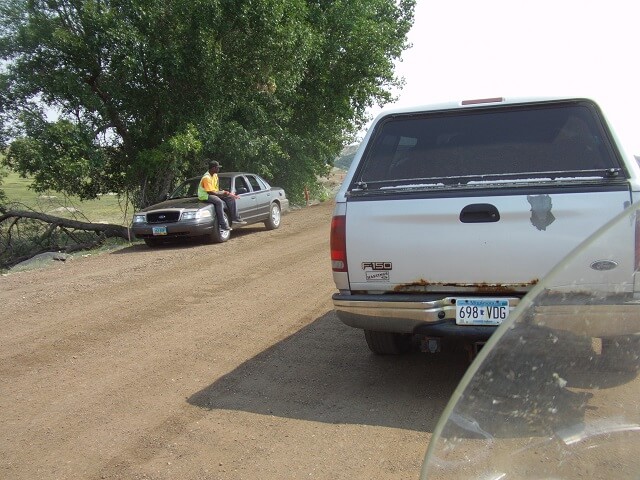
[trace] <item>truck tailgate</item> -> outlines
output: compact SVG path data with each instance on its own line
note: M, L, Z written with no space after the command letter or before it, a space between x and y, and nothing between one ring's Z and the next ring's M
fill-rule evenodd
M525 292L582 241L630 203L629 190L612 189L607 191L534 194L424 199L420 198L365 201L354 199L347 202L348 220L346 224L349 280L351 290L386 292L422 291ZM483 212L492 210L493 206L498 215L488 219Z

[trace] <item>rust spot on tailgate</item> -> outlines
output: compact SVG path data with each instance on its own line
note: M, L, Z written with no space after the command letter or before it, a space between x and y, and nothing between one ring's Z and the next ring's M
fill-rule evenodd
M537 284L540 280L534 279L529 282L523 283L505 285L484 283L477 284L453 283L445 283L431 282L421 279L414 282L398 285L394 287L394 292L398 293L419 292L427 290L427 287L444 287L448 289L455 290L461 288L467 289L472 288L475 293L486 294L511 294L522 293L522 289L527 289Z

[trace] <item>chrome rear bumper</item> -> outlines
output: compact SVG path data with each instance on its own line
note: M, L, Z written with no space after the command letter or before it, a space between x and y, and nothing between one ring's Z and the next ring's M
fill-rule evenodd
M395 295L391 294L371 295L348 295L337 293L332 297L335 310L339 319L348 326L367 330L403 333L413 333L421 328L443 324L456 327L463 331L470 331L472 327L464 325L455 326L456 310L456 297L448 296L444 298L432 295ZM512 297L499 297L508 299L510 311L520 302L520 298ZM479 328L490 328L481 325ZM463 297L468 298L469 294ZM486 298L491 296L481 296Z

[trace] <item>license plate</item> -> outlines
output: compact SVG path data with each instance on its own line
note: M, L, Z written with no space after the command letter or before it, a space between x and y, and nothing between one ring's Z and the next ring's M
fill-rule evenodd
M152 227L152 231L153 235L167 235L167 228L164 226L160 227Z
M461 325L499 325L507 318L509 311L509 303L508 299L483 298L458 298L456 301L456 324Z

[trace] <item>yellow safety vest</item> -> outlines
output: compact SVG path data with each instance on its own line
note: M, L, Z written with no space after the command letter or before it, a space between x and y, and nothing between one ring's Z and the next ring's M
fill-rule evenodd
M219 191L218 175L216 174L211 175L208 171L201 179L198 186L198 199L204 201L208 200L208 191Z

